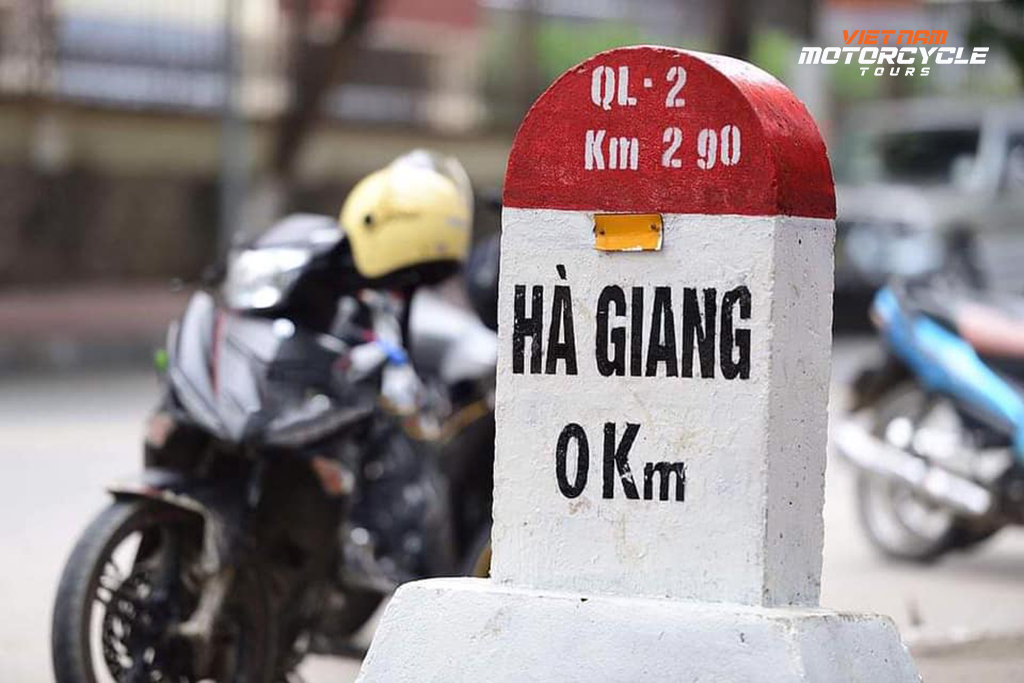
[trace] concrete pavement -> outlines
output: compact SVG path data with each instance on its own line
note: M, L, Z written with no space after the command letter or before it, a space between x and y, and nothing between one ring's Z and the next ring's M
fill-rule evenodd
M142 423L156 396L156 382L150 372L122 370L90 373L8 376L0 379L0 595L4 596L5 617L0 623L0 659L3 663L2 679L24 683L45 683L52 680L49 662L49 623L53 593L64 559L82 528L106 500L103 483L137 470ZM890 614L906 636L925 655L916 658L926 681L933 683L999 683L1024 679L1024 531L1004 531L974 553L950 556L932 567L895 566L877 557L867 545L855 523L850 472L834 460L829 463L826 500L826 532L823 603L834 608ZM321 658L304 667L308 683L341 683L355 678L357 661ZM836 358L834 402L841 396L841 384L870 345L841 343ZM981 634L982 642L953 647L952 641Z

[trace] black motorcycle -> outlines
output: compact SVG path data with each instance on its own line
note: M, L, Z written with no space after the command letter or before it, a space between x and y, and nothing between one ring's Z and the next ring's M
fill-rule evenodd
M147 425L144 470L139 480L110 487L114 502L91 523L75 546L60 581L53 618L53 662L58 683L106 681L285 681L307 652L338 653L398 583L423 577L486 571L492 484L495 335L472 315L422 290L430 274L404 272L381 282L361 282L352 267L348 244L332 218L299 214L286 219L230 259L220 289L194 293L181 320L170 328L164 363L164 397Z

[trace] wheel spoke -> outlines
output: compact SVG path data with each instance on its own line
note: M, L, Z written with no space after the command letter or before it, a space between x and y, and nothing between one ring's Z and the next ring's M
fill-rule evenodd
M194 609L196 596L183 586L180 572L185 535L181 529L162 526L151 526L131 533L111 549L107 558L103 560L93 595L97 621L91 631L96 647L95 666L105 667L109 677L101 676L98 680L120 683L192 683L196 678L191 675L189 660L166 635L174 624Z
M195 683L200 679L235 680L254 670L272 667L274 643L267 640L266 628L269 615L265 606L265 582L259 577L255 585L244 582L229 592L223 610L217 609L210 636L208 663L198 662L190 641L176 630L196 609L204 582L194 566L201 552L202 538L199 518L164 507L147 507L146 503L118 504L105 513L110 522L105 528L99 519L90 532L87 560L89 582L77 582L76 600L85 600L87 612L84 635L80 626L70 626L62 632L73 638L86 637L93 679L97 683ZM73 612L62 623L79 622ZM242 568L245 576L256 576L249 568ZM102 555L92 549L104 548Z

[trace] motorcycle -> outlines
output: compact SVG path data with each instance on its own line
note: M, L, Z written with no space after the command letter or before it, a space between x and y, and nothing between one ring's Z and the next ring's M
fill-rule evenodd
M58 587L52 627L53 664L58 683L106 681L287 681L307 652L344 653L351 637L372 615L383 598L403 581L432 576L487 572L492 482L496 334L471 315L409 281L394 282L395 290L367 289L345 279L346 241L336 221L329 217L295 214L231 256L219 291L196 291L179 322L171 325L162 368L164 395L146 428L144 469L138 480L109 487L114 502L86 528L72 552Z
M876 293L870 313L887 351L884 361L861 372L854 382L849 416L837 428L834 440L838 453L857 468L857 503L860 522L870 542L885 555L895 559L920 562L935 560L951 550L972 548L1008 525L1024 523L1024 300L984 293L933 279L888 285Z

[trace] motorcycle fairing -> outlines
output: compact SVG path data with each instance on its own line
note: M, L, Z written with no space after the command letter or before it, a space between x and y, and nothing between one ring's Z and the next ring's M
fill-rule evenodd
M339 380L332 371L334 364L347 347L335 344L333 349L317 340L318 335L304 331L285 319L270 319L233 313L217 308L213 297L204 291L193 295L168 350L168 378L176 396L189 416L220 439L234 443L261 441L275 446L297 446L317 440L369 414L374 406L374 394L349 385L342 391L330 384Z
M891 348L911 369L928 389L950 395L967 405L990 416L1013 437L1017 461L1024 463L1024 397L1002 377L987 365L964 339L926 315L907 311L892 288L886 286L876 294L872 309Z

